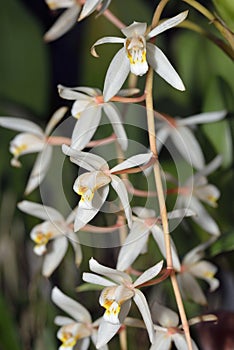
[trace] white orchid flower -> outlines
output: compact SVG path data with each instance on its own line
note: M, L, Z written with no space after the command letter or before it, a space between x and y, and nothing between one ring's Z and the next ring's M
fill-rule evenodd
M172 310L157 303L154 303L155 311L155 316L159 325L155 325L154 327L156 331L153 343L149 350L170 350L173 342L178 350L187 350L188 348L187 342L183 331L179 326L179 318L177 314ZM198 348L193 340L191 338L192 344L192 350L198 350Z
M102 116L102 112L105 113L111 123L118 140L123 150L127 150L128 139L122 124L121 114L113 102L103 103L103 100L101 90L97 89L97 88L81 87L70 88L59 85L58 88L59 93L62 98L70 100L76 100L73 105L71 110L72 116L78 119L73 132L71 146L76 149L82 150L89 142L97 129ZM136 89L123 90L124 96L129 96L136 92ZM120 90L120 97L122 92Z
M103 13L109 5L112 0L86 0L84 4L83 1L75 0L45 0L47 4L51 10L55 10L65 8L66 10L61 14L57 20L49 30L45 33L44 38L45 41L49 42L57 39L63 35L67 32L74 26L76 22L81 20L88 16L92 13L99 7L99 14Z
M163 256L166 258L166 252L163 232L160 221L160 217L157 217L154 210L141 207L135 207L131 210L138 216L133 218L134 222L128 235L119 252L117 263L117 269L123 271L130 267L137 257L141 254L142 250L146 246L150 233L152 233L153 237L157 244ZM181 218L187 216L193 215L193 212L190 210L185 210L181 209L179 210L175 210L169 213L168 214L168 220L172 219ZM180 269L180 263L177 252L176 248L172 239L170 239L171 243L171 251L172 255L173 267L178 270Z
M201 202L208 204L213 207L217 207L217 201L220 195L220 192L216 186L209 184L206 175L208 175L218 168L221 163L221 156L217 156L214 160L207 165L200 171L188 179L179 189L179 194L176 206L182 208L187 208L191 210L197 214L191 218L206 231L211 234L217 236L221 233L217 224L204 207Z
M40 185L46 174L50 164L52 155L52 146L48 144L48 137L52 130L59 122L63 117L67 110L67 107L61 107L53 114L46 127L45 132L36 124L26 119L17 118L13 117L0 117L0 126L14 130L22 132L16 136L10 143L10 151L13 155L13 159L11 161L12 166L18 167L22 166L19 160L19 157L26 154L38 152L39 154L37 157L27 183L25 191L26 195L30 194L34 189Z
M130 228L132 222L132 213L128 198L128 193L123 181L119 177L114 174L131 168L136 167L148 162L152 157L152 153L141 154L133 156L110 169L106 161L99 156L94 154L80 151L73 149L63 144L62 148L64 153L69 156L71 161L81 167L89 171L79 176L76 180L73 187L74 191L81 196L78 207L74 227L75 231L77 231L90 221L98 212L105 201L109 192L109 183L111 185L118 195L122 204Z
M56 325L61 326L61 327L57 333L58 338L62 343L58 350L65 350L63 349L72 350L76 345L79 349L86 350L89 348L90 340L91 339L96 348L97 329L99 321L93 323L89 312L86 308L76 301L67 296L63 293L56 287L53 287L51 296L52 300L55 304L69 315L69 317L63 316L57 316L54 321ZM104 350L108 350L107 344L100 349Z
M121 326L131 307L132 298L140 311L148 332L150 340L152 343L154 333L152 320L148 304L144 295L139 289L143 284L156 277L162 269L163 262L162 261L147 270L133 282L132 278L127 273L101 265L95 259L91 258L89 262L90 270L95 273L83 273L83 281L91 283L101 285L105 287L102 292L99 299L100 305L106 309L98 330L97 342L96 346L99 348L104 345L114 336Z
M156 113L160 119L157 124L158 128L157 133L157 143L158 153L161 149L161 148L165 143L168 138L170 138L176 148L185 160L194 167L199 170L203 169L205 165L205 161L203 153L200 146L193 133L191 128L199 124L209 123L218 121L224 118L226 114L226 111L215 111L195 115L185 118L169 118L164 117L158 113Z
M78 267L80 265L82 258L82 253L78 238L73 231L72 225L75 215L75 210L65 219L58 211L51 207L28 201L23 201L18 204L18 208L22 211L26 213L41 219L45 221L44 222L35 226L31 231L30 235L31 239L35 242L34 251L39 256L43 255L42 272L43 276L49 277L58 266L62 260L68 248L68 240L72 244L75 254L75 262Z
M196 280L196 278L202 279L208 283L210 288L211 292L215 290L219 287L219 280L214 277L217 271L217 267L210 262L205 260L201 260L205 254L204 251L214 240L216 238L213 238L208 241L199 245L186 254L182 261L181 268L177 275L177 277L183 297L191 300L202 305L207 305L207 300L200 286Z
M98 45L106 43L120 43L124 45L116 54L112 60L109 67L105 78L103 96L104 94L104 101L107 101L115 95L121 88L127 77L130 72L138 76L144 75L148 70L149 64L155 71L158 74L171 85L178 90L185 90L183 82L162 51L155 45L147 41L159 34L179 24L187 17L188 11L185 11L176 16L166 20L147 33L147 23L134 22L129 26L121 30L126 38L116 37L103 37L95 42L91 50L94 56L98 56L94 48Z

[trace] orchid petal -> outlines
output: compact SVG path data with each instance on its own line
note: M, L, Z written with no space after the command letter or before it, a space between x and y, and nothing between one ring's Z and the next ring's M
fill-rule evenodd
M171 85L175 88L179 90L184 91L185 89L184 85L181 79L178 74L173 67L164 54L159 48L154 45L150 43L147 43L147 59L150 65L156 72L158 74Z
M109 100L120 90L128 75L130 71L130 63L127 57L125 50L123 46L116 54L112 60L107 71L104 84L104 88L103 92L104 100L105 102Z
M95 89L80 87L75 87L73 88L64 86L60 84L58 86L58 92L60 96L61 97L68 100L72 100L91 101L91 97L86 95L85 93L89 92L88 95L95 96L97 95L95 91Z
M81 115L76 124L72 134L72 138L71 147L75 149L80 150L84 149L92 138L97 129L100 122L102 110L101 110L100 106L93 106L90 108L88 108L83 111Z
M42 275L46 277L49 277L54 271L58 266L62 260L67 250L68 242L67 243L67 239L64 235L60 237L56 237L52 242L51 240L50 246L46 253L44 257L42 268Z
M172 129L170 135L173 141L173 143L178 150L187 162L189 163L191 162L194 167L198 169L202 169L204 167L205 161L200 145L196 139L191 131L186 127L180 126L180 127Z
M170 128L166 127L163 127L157 131L156 135L157 149L158 153L160 152L162 148L170 134Z
M134 214L136 214L139 218L144 219L151 218L155 218L156 216L155 210L146 208L144 207L133 207L132 210Z
M104 159L97 155L90 152L83 152L70 147L64 144L62 147L63 153L69 156L71 161L81 167L89 171L101 170L99 169L102 168L102 170L107 169L109 169L107 162Z
M171 337L166 334L168 333L160 331L156 331L156 333L153 344L152 345L150 348L150 350L170 350L171 346Z
M90 338L91 337L87 336L83 338L82 338L77 341L77 348L80 350L88 350L90 343Z
M99 211L101 207L105 201L109 192L109 186L105 186L96 191L95 190L94 196L92 200L92 208L88 209L82 207L78 205L75 222L74 225L74 231L78 231L88 223Z
M226 116L227 112L228 111L222 110L224 111L220 111L208 112L199 114L177 120L177 125L180 126L185 126L197 124L201 124L219 121L223 119Z
M96 54L95 46L96 46L107 43L122 43L122 45L125 41L125 39L124 38L116 37L104 37L96 41L93 45L91 49L91 53L96 57L99 57L97 53Z
M50 146L46 146L41 153L39 153L37 157L32 170L29 177L25 190L25 195L26 195L30 194L33 190L39 186L44 179L47 173L47 171L51 163L52 153L52 147Z
M195 276L204 280L210 285L210 290L211 292L218 288L219 284L219 281L213 277L217 271L217 267L208 261L203 260L194 264L189 267L189 271Z
M73 232L69 232L67 235L67 237L69 240L73 248L75 255L75 262L77 266L79 266L82 260L82 253L81 246L78 239L77 235Z
M111 287L116 285L115 283L105 278L95 274L91 273L83 273L82 278L85 282L93 284L107 287Z
M31 153L43 151L42 150L45 144L44 140L36 135L27 133L21 133L17 135L16 135L12 141L10 143L10 151L14 156L16 158L23 155Z
M50 9L53 10L59 9L62 8L67 8L72 7L73 3L74 5L74 0L45 0L45 1Z
M110 171L112 173L113 173L135 167L142 165L149 162L152 157L152 152L148 153L138 154L131 157L117 165L113 167Z
M76 3L74 3L76 4L64 11L64 12L57 20L49 30L45 33L44 38L45 41L48 42L58 39L60 37L72 28L75 24L77 20L79 12L80 12L80 7L81 6Z
M130 267L131 265L139 255L141 252L142 248L146 243L148 238L149 232L149 230L143 223L139 222L134 222L132 226L131 230L126 239L119 252L118 256L117 265L117 269L123 271Z
M64 316L56 316L54 320L54 323L59 326L70 325L68 324L74 323L74 320L68 317ZM54 287L55 289L58 287Z
M54 112L47 125L45 131L45 135L49 135L54 128L61 120L64 116L68 109L67 107L62 107L60 108Z
M131 25L122 29L121 30L121 31L125 36L129 38L129 37L136 36L143 36L145 33L147 28L147 24L146 23L138 22L134 21Z
M195 173L194 179L196 182L196 177L202 176L206 176L210 174L216 170L222 163L222 156L220 155L218 155L209 163L202 169L196 174Z
M55 209L51 207L36 203L29 201L25 200L19 203L18 203L17 207L23 212L41 219L47 221L49 220L54 221L62 221L63 223L64 219L63 216Z
M91 258L89 262L90 268L90 270L94 272L107 277L111 279L117 283L122 283L125 281L132 282L131 277L127 274L121 271L119 271L115 269L107 267L97 262L95 259Z
M44 133L42 129L36 124L33 122L26 119L11 117L0 117L0 126L13 130L19 131L21 132L30 133L36 135L40 137L44 137Z
M187 342L184 336L184 335L177 333L176 333L172 335L172 339L174 342L177 349L182 350L187 350L188 346L187 347Z
M159 226L155 225L151 227L151 230L154 238L164 258L166 258L166 252L164 235L162 230ZM171 253L172 255L173 266L176 270L180 270L180 263L175 245L172 239L170 238Z
M179 323L179 318L177 313L170 309L156 302L154 302L155 314L156 319L159 323L161 325L166 328L175 327L177 327Z
M98 106L97 105L93 100L94 99L88 96L84 95L86 97L88 97L84 99L83 97L82 99L80 98L75 101L71 109L71 113L73 117L79 120L79 119L81 116L81 115L86 109L94 107L94 108Z
M140 285L145 283L154 278L158 275L161 270L163 265L163 261L160 261L160 262L143 272L140 276L141 277L138 277L134 283L134 287L136 287Z
M183 21L184 21L188 14L188 11L184 11L177 15L164 21L151 30L146 37L146 39L149 39L171 28L176 26L182 22Z
M103 320L102 321L99 326L98 330L98 334L97 339L96 348L99 349L108 343L118 331L120 329L121 325L122 324L112 324Z
M111 123L115 133L117 137L117 139L123 151L124 149L124 152L127 148L128 144L128 139L126 133L122 124L121 116L119 111L117 107L112 103L107 103L103 105L104 112L105 112L108 118Z
M96 347L97 340L97 336L98 332L94 329L93 330L91 336L92 341L95 347ZM108 350L108 345L106 344L104 345L99 349L102 350Z
M90 314L85 307L84 307L79 303L66 295L60 291L57 287L54 287L51 294L52 300L55 304L78 322L89 323L91 323L91 318Z
M86 1L79 16L78 21L80 21L91 14L97 7L102 0L86 0Z
M183 297L202 305L206 305L207 303L206 298L201 288L198 283L195 279L190 273L185 272L177 275L177 278L181 291Z
M148 332L151 343L153 343L154 335L154 331L153 324L149 308L148 304L144 295L140 290L136 289L135 290L135 294L133 298L133 299L137 306L141 314L145 324L146 328Z
M210 216L206 210L201 204L195 197L191 198L191 199L189 207L198 215L194 217L193 216L193 220L206 231L213 235L218 236L220 235L220 231L218 226L211 216Z
M115 175L111 175L111 185L118 195L122 204L123 208L125 212L126 217L128 224L129 227L131 227L132 223L132 214L131 207L129 203L128 194L127 190L123 182L119 177Z

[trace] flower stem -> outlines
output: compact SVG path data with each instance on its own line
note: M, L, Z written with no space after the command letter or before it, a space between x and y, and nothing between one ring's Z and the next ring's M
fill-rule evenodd
M224 24L221 21L218 17L213 14L205 7L198 2L194 0L182 0L194 8L206 17L210 22L214 24L214 25L224 38L226 39L230 46L232 50L233 52L234 50L234 35L228 27Z
M171 252L170 236L168 223L167 212L165 201L161 176L160 170L160 166L158 158L154 166L154 175L156 184L156 188L158 195L158 200L159 204L165 243L166 251L166 255L167 267L170 272L170 276L176 300L182 323L185 335L189 350L192 350L192 346L189 327L183 304L181 295L175 273L173 269L172 255ZM157 155L158 156L156 143L155 122L153 106L152 90L153 82L153 72L152 68L150 68L147 75L146 82L145 90L146 94L146 108L148 128L150 148L154 154L157 159Z

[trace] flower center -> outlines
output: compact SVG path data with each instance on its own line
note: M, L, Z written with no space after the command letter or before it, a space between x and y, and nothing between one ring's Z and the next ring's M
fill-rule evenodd
M63 342L62 343L61 347L67 348L65 347L71 347L75 346L75 343L76 345L78 338L79 340L79 336L78 335L74 336L73 335L72 333L68 332L63 332L61 338L59 339Z
M27 149L27 145L25 144L18 145L18 146L13 144L11 148L11 151L14 156L17 157L24 151Z
M103 317L107 321L114 324L118 324L119 322L118 316L121 308L120 304L118 303L114 300L106 299L103 305L102 305L106 310Z
M136 75L140 76L145 74L148 70L148 65L146 59L146 51L145 40L143 36L138 36L140 37L134 37L126 39L125 48L126 46L127 55L128 59L129 59L131 72Z

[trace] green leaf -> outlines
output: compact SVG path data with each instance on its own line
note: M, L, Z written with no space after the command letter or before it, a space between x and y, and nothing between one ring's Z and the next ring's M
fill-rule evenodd
M1 337L0 338L0 347L1 349L10 350L20 350L19 333L18 335L16 325L15 323L10 312L10 309L2 295L0 295L0 330Z
M46 46L43 42L43 36L42 29L37 21L27 9L23 6L22 1L14 0L7 0L1 8L0 15L0 47L1 51L0 60L0 99L6 101L22 105L36 113L40 114L46 112L46 105L48 97L48 76L49 78L47 63L47 50Z
M223 167L228 167L232 163L233 153L233 145L231 132L228 120L224 120L217 122L203 125L202 129L218 154L221 154L223 158ZM231 102L233 98L232 95L231 90L225 80L220 77L215 77L217 78L212 79L208 88L205 98L203 111L218 110L225 110Z
M232 0L213 0L213 2L218 12L222 18L230 28L232 30L234 30L234 20L233 22L234 14L234 1Z
M229 252L233 250L234 250L234 231L231 231L224 234L222 234L218 240L213 243L209 250L209 255L212 257L225 252Z

